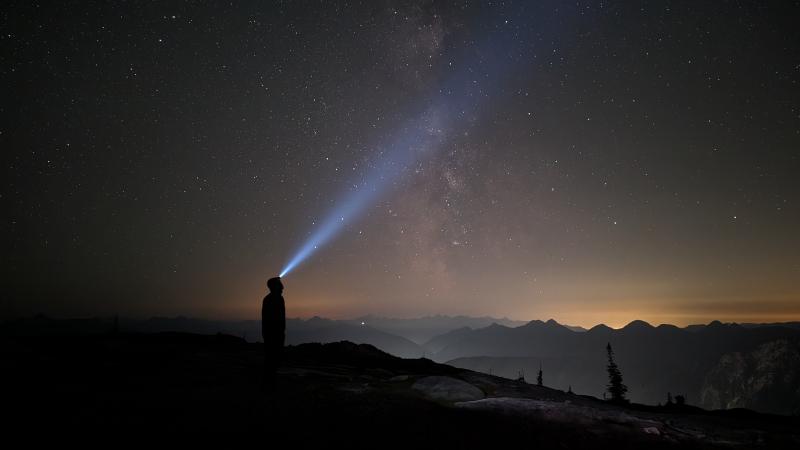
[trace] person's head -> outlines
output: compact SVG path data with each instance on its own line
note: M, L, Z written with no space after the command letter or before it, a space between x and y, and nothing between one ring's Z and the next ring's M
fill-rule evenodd
M281 294L284 288L282 283L280 277L272 277L267 282L267 286L270 292L277 294Z

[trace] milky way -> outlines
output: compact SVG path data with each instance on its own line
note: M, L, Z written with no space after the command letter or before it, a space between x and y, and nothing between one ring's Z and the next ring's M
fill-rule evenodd
M682 324L712 320L796 320L800 318L800 177L800 33L793 23L799 12L794 4L579 2L544 1L491 3L368 2L315 4L203 3L176 6L148 3L57 5L13 4L0 18L4 96L0 134L3 151L3 315L183 315L232 318L256 317L267 278L280 272L298 254L310 255L285 278L289 316L482 314L590 325L601 322L617 325L635 319Z
M480 47L457 59L454 68L452 59L447 63L450 72L429 100L431 107L414 120L410 121L390 134L391 144L385 149L378 145L377 150L379 162L367 166L368 174L355 182L345 197L336 203L336 208L329 212L315 230L293 256L279 274L282 278L329 241L350 221L377 199L385 189L399 177L408 176L407 170L414 162L426 157L425 153L433 153L452 132L463 131L463 124L467 119L480 120L478 113L482 100L502 90L508 70L525 70L528 66L518 63L519 67L512 67L508 60L514 61L527 39L518 31L512 33L496 33L506 39L486 39ZM429 50L435 49L440 38L436 32L427 37L427 30L423 32L424 42L415 42L412 47L425 47L424 43L431 44ZM445 176L451 185L458 183L451 172L445 172ZM478 72L482 75L478 78L474 72Z

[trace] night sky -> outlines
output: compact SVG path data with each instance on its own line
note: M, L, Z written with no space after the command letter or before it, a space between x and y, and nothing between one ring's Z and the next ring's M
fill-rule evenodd
M43 313L57 317L182 315L211 318L257 319L267 278L277 275L314 233L350 201L361 202L340 219L342 228L284 278L287 316L344 318L370 314L408 318L438 313L503 316L524 320L553 318L567 324L620 326L634 319L682 325L710 321L779 321L800 319L800 37L798 2L664 1L418 2L76 2L64 5L23 1L0 6L2 197L2 314L7 317Z

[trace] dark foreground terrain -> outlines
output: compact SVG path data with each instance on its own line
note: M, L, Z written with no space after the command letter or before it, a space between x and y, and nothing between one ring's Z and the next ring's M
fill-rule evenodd
M263 439L289 447L395 448L402 447L493 448L499 445L524 445L529 448L796 448L800 445L800 424L797 418L756 414L745 410L708 412L688 406L678 410L641 406L619 407L591 398L439 364L423 359L398 359L369 346L344 342L324 345L305 344L288 348L273 392L261 382L261 347L231 336L163 333L79 336L1 337L5 422L6 430L26 434L41 432L83 436L111 433L120 436L165 433L190 439L218 433Z

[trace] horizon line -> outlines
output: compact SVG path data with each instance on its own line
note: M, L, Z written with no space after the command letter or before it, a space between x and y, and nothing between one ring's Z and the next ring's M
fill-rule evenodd
M394 317L368 314L346 318L334 318L317 315L302 317L304 316L286 317L286 320L297 320L306 321L317 319L345 322L357 322L370 317L376 320L387 320L408 321L441 318L457 319L457 318L493 320L496 324L504 326L501 322L505 321L519 324L508 328L524 326L533 322L547 323L551 321L567 328L579 328L587 331L597 327L604 326L614 330L621 330L631 325L640 323L655 328L662 326L673 326L680 329L684 329L695 326L706 326L716 323L724 325L782 325L796 323L800 323L800 319L796 320L768 321L725 321L717 319L712 320L707 323L690 323L682 326L667 322L656 324L640 319L634 319L621 326L612 326L605 323L598 323L589 327L559 322L553 318L524 320L486 315L475 316L464 314L437 314L412 317ZM37 313L31 315L0 319L0 323L29 319L41 318L55 320L105 320L122 319L127 320L178 319L225 322L256 322L261 320L256 318L213 318L178 314L173 316L167 315L135 316L116 315L100 315L76 317L63 317L53 316L43 313Z

